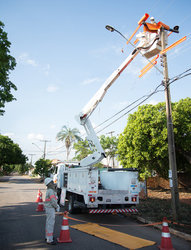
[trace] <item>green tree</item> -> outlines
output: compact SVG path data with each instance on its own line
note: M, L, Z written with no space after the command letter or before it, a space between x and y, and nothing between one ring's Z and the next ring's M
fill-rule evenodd
M45 177L49 176L49 174L51 171L52 163L51 165L51 160L45 159L39 159L39 160L35 162L35 165L34 174L38 174L42 177L44 178Z
M90 148L90 147L87 140L81 140L79 141L75 142L73 147L75 150L75 157L72 159L80 161L86 157L90 154L94 153L93 152ZM103 166L104 165L100 162L95 164L94 163L94 167L102 168Z
M8 41L7 34L4 30L3 32L4 25L0 20L0 115L3 115L5 111L4 112L5 103L8 102L15 100L14 96L12 95L11 90L17 90L16 86L9 80L9 75L11 70L15 70L14 69L16 65L16 61L15 58L10 55L10 50L9 50L11 43Z
M118 151L118 157L121 163L125 167L134 167L138 168L140 173L150 173L154 170L161 176L167 178L169 169L168 150L167 130L166 119L166 114L165 103L160 103L154 106L152 105L146 105L140 106L134 114L129 115L127 125L119 138ZM177 168L179 171L183 171L187 173L191 173L191 146L191 98L186 98L176 103L172 103L172 112L174 127L175 142L177 163Z
M191 174L191 98L185 98L187 99L183 99L178 102L174 104L173 111L174 109L173 116L174 131L175 135L176 151L177 161L179 166L178 170L181 171L187 172Z
M102 146L105 152L107 158L112 159L112 164L114 168L114 158L116 155L118 142L118 138L114 136L110 137L108 136L106 137L105 135L101 135L100 138L100 143Z
M29 171L29 170L31 167L31 165L27 163L25 164L18 164L14 166L14 171L18 172L20 174L24 174Z
M19 164L24 165L26 162L27 158L22 152L18 144L16 144L7 136L0 135L0 165L2 172L7 173L9 173L13 171L14 170L14 166L11 165L14 165Z
M81 140L79 141L74 143L73 147L75 151L75 155L74 159L78 160L79 161L83 159L88 156L88 155L92 153L92 151L91 151L87 140Z
M115 157L117 149L118 140L115 136L111 137L107 137L103 135L101 135L100 138L100 143L103 148L105 151L106 155L109 159L113 159ZM86 140L82 140L77 142L75 142L73 147L75 150L75 155L74 159L76 159L79 161L83 159L88 156L88 155L93 153L89 146L88 141ZM104 164L95 164L95 166L100 167L104 166L102 165Z
M14 167L16 166L12 165L5 164L1 166L0 169L0 176L8 175L12 173L13 171L14 173Z
M70 129L72 128L70 128L65 125L64 125L59 133L57 134L56 139L59 141L64 141L65 143L67 154L67 160L68 162L70 152L73 144L76 140L77 141L81 140L81 137L79 135L80 133L78 129L76 128Z

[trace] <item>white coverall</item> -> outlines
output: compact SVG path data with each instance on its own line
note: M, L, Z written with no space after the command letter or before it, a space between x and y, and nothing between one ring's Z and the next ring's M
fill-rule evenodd
M46 222L45 233L45 237L47 240L47 242L52 242L53 240L53 235L55 220L55 212L58 207L57 200L57 195L55 191L53 189L49 188L48 187L46 194L45 201L44 206L45 204L46 216Z

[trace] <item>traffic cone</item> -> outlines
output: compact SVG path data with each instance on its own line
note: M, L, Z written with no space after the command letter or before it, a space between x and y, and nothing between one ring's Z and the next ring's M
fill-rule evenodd
M44 204L42 198L42 193L40 192L39 200L37 209L35 210L39 212L44 211Z
M174 250L173 246L172 246L170 234L168 226L167 218L165 216L163 219L162 228L162 232L161 245L159 246L160 250Z
M40 190L38 190L38 192L36 202L39 202L40 200L40 196L42 196L42 194Z
M69 227L68 220L65 216L65 214L64 214L61 228L60 237L58 238L57 239L58 242L61 243L71 243L72 241L70 237Z

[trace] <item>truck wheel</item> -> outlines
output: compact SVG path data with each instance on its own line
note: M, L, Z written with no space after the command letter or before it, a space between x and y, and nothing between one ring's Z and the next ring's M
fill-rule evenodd
M61 191L63 191L59 188L57 188L57 191L58 201L57 201L60 206Z
M69 199L68 208L69 213L72 214L80 213L81 211L82 210L78 207L77 207L74 205L75 201L75 196L74 195L70 195Z
M69 213L72 213L70 214L74 213L74 197L75 196L71 195L69 197L68 209Z

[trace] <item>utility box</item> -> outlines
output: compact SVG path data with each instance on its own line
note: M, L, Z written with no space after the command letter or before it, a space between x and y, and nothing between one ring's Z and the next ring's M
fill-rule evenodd
M138 172L132 171L101 171L100 174L100 181L102 185L103 189L118 190L130 190L133 186L134 190L138 191L139 186L138 183Z

